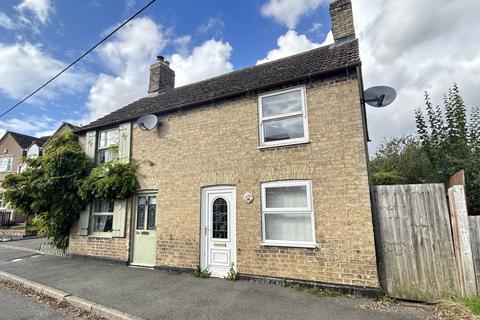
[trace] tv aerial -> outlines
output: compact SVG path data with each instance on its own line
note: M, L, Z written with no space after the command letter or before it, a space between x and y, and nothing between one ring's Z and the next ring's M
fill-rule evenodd
M150 131L154 129L157 126L158 122L158 118L156 115L150 114L149 115L145 115L140 117L136 122L138 127L143 131Z
M396 91L392 88L387 86L376 86L368 89L364 91L364 97L363 101L371 106L378 108L385 107L389 105L395 100L397 95Z

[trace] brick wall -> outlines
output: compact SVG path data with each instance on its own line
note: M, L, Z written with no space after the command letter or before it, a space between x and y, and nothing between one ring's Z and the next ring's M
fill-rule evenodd
M158 189L156 265L193 269L200 263L200 201L202 187L217 185L235 185L237 198L237 266L239 273L343 284L378 287L374 244L362 120L357 80L353 74L350 79L331 79L306 85L310 144L259 150L257 96L254 95L160 117L161 124L157 131L142 131L133 125L132 134L132 157L139 162L139 178L142 189ZM312 179L312 187L317 249L272 247L262 247L260 183L286 179ZM69 251L73 253L109 257L122 260L128 257L128 230L126 238L108 240L76 236L76 230L72 230ZM255 196L252 204L245 203L242 198L247 191ZM127 226L130 226L131 210L127 211Z

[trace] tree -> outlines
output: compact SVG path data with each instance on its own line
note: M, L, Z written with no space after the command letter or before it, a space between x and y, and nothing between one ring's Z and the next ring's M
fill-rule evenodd
M86 156L79 144L77 136L72 133L66 133L55 138L45 146L43 155L35 159L26 159L29 167L24 172L7 176L2 185L6 190L4 198L16 208L29 215L36 215L34 221L39 229L39 234L48 237L53 244L60 248L67 247L69 232L73 224L78 219L80 211L85 208L87 201L79 196L78 190L83 180L91 171L94 165Z
M372 178L373 183L379 185L419 183L425 183L435 179L432 174L432 167L418 138L410 136L395 138L385 142L380 146L371 162Z
M415 115L417 130L417 137L395 138L383 144L372 160L372 175L374 183L384 183L378 177L385 176L385 173L395 174L396 179L390 182L395 183L419 183L442 182L460 170L464 170L466 177L466 185L469 210L470 214L480 214L480 112L478 108L474 110L469 118L467 114L467 110L459 89L455 83L448 91L443 100L443 109L438 105L434 107L427 91L425 95L425 110L417 109Z

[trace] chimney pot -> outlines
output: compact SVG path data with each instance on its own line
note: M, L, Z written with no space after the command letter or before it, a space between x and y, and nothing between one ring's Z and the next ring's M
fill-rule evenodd
M334 39L337 43L340 40L346 40L349 38L355 38L355 31L353 19L353 14L352 9L351 0L336 0L330 4L330 12L332 23L332 31Z

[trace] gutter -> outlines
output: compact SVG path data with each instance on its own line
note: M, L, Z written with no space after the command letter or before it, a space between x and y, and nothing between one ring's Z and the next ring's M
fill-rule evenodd
M345 71L348 73L348 69L361 67L361 61L357 61L355 62L331 69L319 71L291 78L270 84L253 88L249 88L239 91L215 97L198 100L178 106L166 108L157 112L147 113L158 115L169 113L190 108L196 106L236 97L246 94L250 94L254 91L260 91L299 81L306 80L310 80L315 77L325 76ZM97 125L83 127L72 131L75 133L82 133L91 130L114 125L127 122L130 122L146 114L141 114L139 115L133 116L110 122Z

